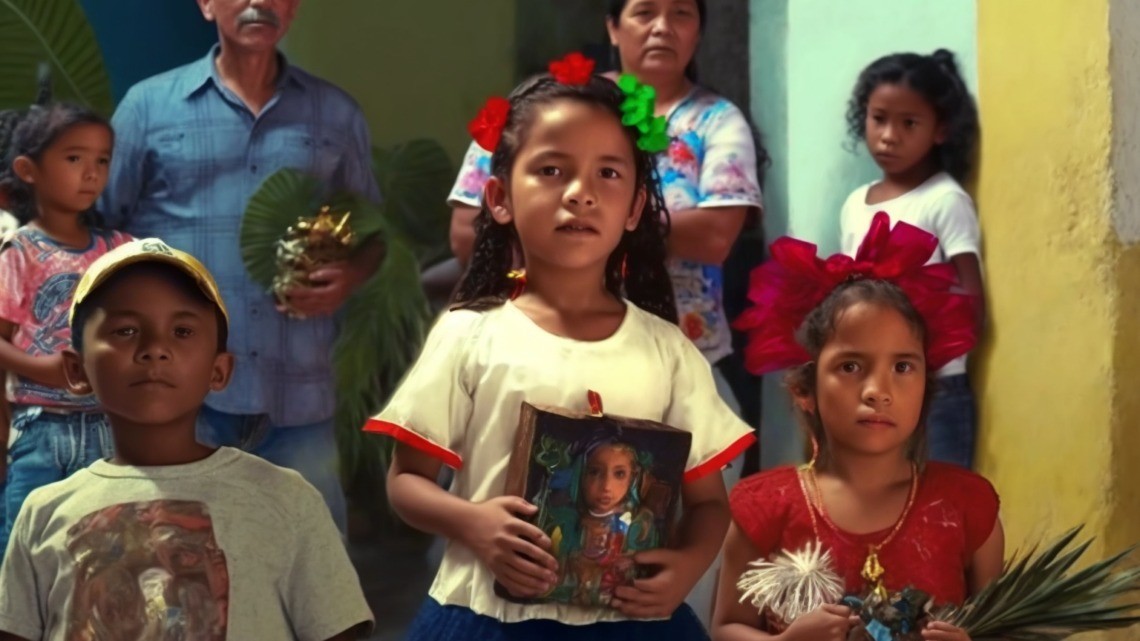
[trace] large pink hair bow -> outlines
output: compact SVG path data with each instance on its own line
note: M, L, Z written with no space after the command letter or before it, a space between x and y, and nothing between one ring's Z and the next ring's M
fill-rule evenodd
M939 245L936 237L914 226L899 221L892 230L889 215L880 211L874 217L870 228L855 257L837 254L825 260L818 257L816 245L789 237L778 238L770 247L770 260L752 271L748 298L753 304L732 324L736 329L748 332L748 343L745 349L745 365L754 375L806 364L813 358L795 339L795 333L809 313L824 301L837 286L850 279L868 278L888 281L901 288L924 320L927 333L926 355L928 371L935 371L973 348L977 339L974 302L971 296L957 291L956 269L949 263L925 265Z

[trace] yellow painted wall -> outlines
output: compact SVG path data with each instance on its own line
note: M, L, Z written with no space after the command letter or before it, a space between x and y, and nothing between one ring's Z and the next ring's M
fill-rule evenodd
M464 128L488 95L508 93L514 82L515 0L310 0L302 4L284 46L291 60L309 71L340 85L360 102L368 120L374 140L381 145L428 136L442 142L457 164L470 139Z
M977 197L983 232L991 324L975 371L981 413L980 468L1001 491L1008 539L1013 546L1085 522L1103 544L1093 549L1096 555L1140 540L1140 510L1136 500L1140 474L1140 316L1140 250L1120 244L1113 229L1112 108L1108 0L1082 0L1078 11L1070 0L982 0L978 2L979 90L982 138ZM1140 638L1140 633L1121 633L1113 639Z

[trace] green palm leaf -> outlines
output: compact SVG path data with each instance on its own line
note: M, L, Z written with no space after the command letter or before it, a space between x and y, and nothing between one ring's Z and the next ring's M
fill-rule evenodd
M1072 545L1081 530L1077 528L1068 532L1051 544L1040 549L1036 547L1017 555L1007 563L1002 574L997 580L969 599L962 607L945 611L938 617L965 630L974 641L1056 641L1080 632L1128 627L1140 621L1135 613L1140 604L1121 600L1140 589L1140 567L1118 568L1131 553L1130 549L1080 570L1074 570L1074 565L1088 548L1092 541Z
M358 243L379 236L385 247L385 256L376 274L347 301L342 325L333 352L337 395L336 426L345 476L352 479L361 471L373 471L385 464L391 447L388 440L365 434L360 431L369 416L375 413L402 375L421 344L429 314L427 303L419 281L419 264L409 242L390 221L384 209L350 194L323 198L321 185L317 179L292 169L282 169L265 180L251 198L241 223L240 240L243 261L252 278L268 290L275 273L276 243L299 217L313 216L321 205L330 205L334 211L352 211L350 222Z
M318 197L320 190L319 182L313 177L292 169L284 169L273 174L266 179L251 198L243 218L240 230L240 244L243 262L254 281L261 285L268 291L276 271L276 244L284 235L289 226L297 222L298 218L315 215L321 204Z
M348 320L342 330L334 350L338 397L336 421L342 464L346 470L374 475L386 469L391 452L391 440L364 433L361 429L369 417L378 412L416 356L422 343L429 318L428 303L419 284L419 266L415 255L405 243L388 244L384 262L376 274L347 305L346 316Z
M110 82L94 32L77 0L0 0L0 108L23 108L33 103L37 89L36 76L39 63L49 62L54 83L53 98L86 105L101 113L109 115L113 106Z
M423 265L431 265L449 254L447 246L443 241L447 238L451 212L444 200L454 178L454 171L446 151L435 140L415 139L388 149L373 148L373 167L385 201L384 205L387 217L411 243Z
M319 180L291 168L278 171L265 180L250 200L241 224L240 239L243 261L252 278L268 290L275 274L276 243L299 217L314 215L321 205L331 205L334 211L352 211L350 222L358 240L379 236L385 246L385 257L376 274L347 302L333 355L337 394L336 424L344 477L354 479L362 472L372 475L386 467L392 448L392 440L363 433L361 429L367 419L378 411L419 352L431 313L420 282L420 267L445 253L449 215L444 200L452 179L450 162L438 143L419 139L387 150L374 148L374 169L385 200L381 207L349 194L324 198Z

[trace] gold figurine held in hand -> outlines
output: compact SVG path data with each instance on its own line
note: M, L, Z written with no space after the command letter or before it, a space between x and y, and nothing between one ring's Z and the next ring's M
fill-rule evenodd
M310 286L309 275L323 265L349 259L354 239L354 233L348 223L351 212L346 212L338 219L329 206L323 206L315 217L300 218L295 225L289 227L284 235L276 244L276 272L271 289L278 303L285 307L292 318L304 318L290 307L286 294L295 286Z

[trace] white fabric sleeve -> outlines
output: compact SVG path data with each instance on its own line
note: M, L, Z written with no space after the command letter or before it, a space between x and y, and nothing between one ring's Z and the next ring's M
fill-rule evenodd
M934 203L928 213L932 231L938 238L943 253L947 261L955 256L972 253L980 257L980 228L976 211L970 197L963 193L956 191L941 195Z
M692 433L691 447L684 478L686 482L695 480L709 473L720 470L755 440L753 429L737 416L718 394L710 364L692 343L678 332L671 401L664 420L667 425Z
M485 150L476 143L472 141L463 159L460 171L447 200L448 204L453 207L460 206L466 206L478 208L482 207L483 189L490 176L491 153Z
M369 421L364 430L389 435L438 459L457 470L462 466L461 452L473 406L473 400L464 365L468 351L476 338L474 328L482 316L478 311L458 310L444 313L428 335L422 352L381 413Z
M364 595L359 578L348 556L347 551L326 504L318 491L298 476L295 488L290 488L289 502L293 505L293 520L295 524L292 560L287 581L281 588L287 615L299 641L324 641L346 630L365 624L372 625L373 617Z
M750 128L742 113L733 105L725 100L723 113L716 115L704 137L704 147L699 180L699 199L698 206L702 208L713 207L748 206L762 208L762 199L757 174L755 146Z

